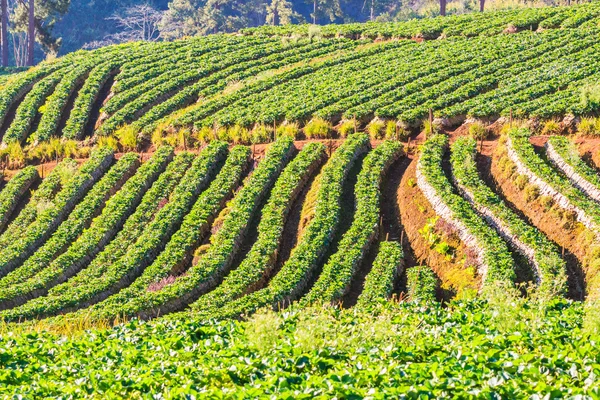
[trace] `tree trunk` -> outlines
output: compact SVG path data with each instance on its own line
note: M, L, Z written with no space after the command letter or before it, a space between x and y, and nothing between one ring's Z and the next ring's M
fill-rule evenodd
M1 21L0 36L1 40L2 62L2 66L7 68L8 64L8 29L8 11L7 0L0 0L1 16Z
M273 10L273 24L274 26L278 26L279 24L279 15L278 8L276 5Z
M446 14L446 6L447 0L440 0L440 14L441 16L445 16Z
M317 0L314 0L313 5L313 24L316 24L316 20L317 6Z
M485 0L480 0L480 12L484 12L485 2Z
M371 0L370 17L370 21L374 21L374 6L375 0Z
M27 66L34 66L34 56L35 34L35 25L34 8L35 10L34 0L29 0L29 5L28 32L28 36L27 59Z

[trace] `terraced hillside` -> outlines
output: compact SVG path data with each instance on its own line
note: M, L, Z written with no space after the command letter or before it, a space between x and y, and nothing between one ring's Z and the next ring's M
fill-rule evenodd
M245 144L267 142L285 131L306 138L342 135L370 124L375 136L400 136L419 126L430 110L447 125L458 125L467 117L491 120L504 116L545 118L596 113L599 100L584 93L598 83L600 3L596 2L569 7L539 8L410 21L404 23L332 25L315 30L302 26L251 29L235 35L218 35L161 43L134 43L77 52L3 79L0 94L0 136L4 146L16 143L41 146L54 139L94 142L115 135L123 147L132 149L166 141L205 142L216 139ZM52 148L29 153L31 159L53 158ZM318 118L322 118L339 128L335 133ZM77 144L69 144L68 154L75 152Z

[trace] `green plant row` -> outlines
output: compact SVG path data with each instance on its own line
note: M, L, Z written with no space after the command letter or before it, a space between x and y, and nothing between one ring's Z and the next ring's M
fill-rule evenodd
M32 166L29 166L17 173L5 186L0 193L0 232L2 232L8 223L12 214L27 191L39 178L39 174L36 168Z
M430 304L436 300L436 290L438 286L438 279L433 270L429 266L423 265L415 266L407 270L407 290L410 301L419 304Z
M512 42L516 47L514 52L505 56L492 53L492 57L497 57L492 61L484 64L478 68L447 80L438 85L433 85L423 90L419 90L407 97L396 94L393 99L388 98L389 104L375 110L375 114L384 118L394 117L409 123L414 123L426 117L429 109L441 112L455 104L469 100L497 87L503 80L538 66L544 61L540 59L547 53L554 51L556 47L560 48L569 42L568 33L558 32L541 33L541 38L532 38L540 44L526 50L521 49L530 34L523 34ZM445 112L445 116L451 117L456 115L449 115Z
M355 207L354 218L350 227L343 235L338 245L335 253L330 256L317 280L307 295L302 298L301 303L304 306L316 303L332 303L340 301L349 289L353 277L379 233L379 223L381 188L381 183L388 168L402 153L402 145L396 141L386 141L367 155L364 161L354 189L355 199Z
M331 41L315 43L306 48L305 52L290 50L277 53L260 59L230 67L223 70L184 88L172 97L152 108L132 124L135 129L150 134L162 122L161 118L170 119L169 115L184 106L196 101L201 97L207 98L226 88L227 82L240 82L246 79L256 76L265 71L276 69L295 63L325 55L333 51L349 50L355 47L356 43L352 41Z
M223 46L222 52L199 54L193 56L180 65L175 65L165 62L161 67L161 73L146 80L141 81L127 90L117 92L102 108L102 112L112 115L129 103L149 91L159 94L155 89L159 87L166 88L161 92L165 92L184 85L197 77L202 77L226 67L235 61L251 60L256 56L267 49L276 49L281 50L281 43L275 43L271 40L257 40L249 42L246 47L239 46L235 37L229 42L228 37L224 37L221 41ZM190 65L197 65L201 68L190 69ZM176 84L169 87L169 83Z
M202 242L210 231L211 223L222 209L228 198L230 198L241 181L249 163L251 153L247 147L237 146L232 149L227 161L209 188L199 196L193 208L185 218L179 230L173 234L165 248L160 254L131 285L97 306L104 310L99 312L107 318L112 318L109 310L106 314L104 309L113 310L117 307L121 313L128 314L132 303L136 303L138 298L144 298L149 293L161 290L163 285L169 285L163 280L180 275L192 261L193 252ZM234 212L234 200L227 211Z
M31 223L35 221L39 212L43 211L53 200L55 196L63 186L67 184L74 174L77 168L77 162L67 157L57 165L48 176L44 178L27 203L17 216L0 236L0 248L4 248L23 234Z
M568 75L571 71L570 65L576 56L584 60L590 56L588 47L592 46L596 43L593 37L583 35L578 32L572 32L569 36L563 38L567 41L554 44L553 48L549 48L530 62L518 67L510 67L514 76L504 75L503 79L494 89L441 110L435 113L440 116L467 115L473 117L484 117L504 115L512 109L515 115L522 109L519 104L543 95L547 93L548 89L538 90L537 86L541 86L547 81L558 83L567 79L572 79L572 76L563 77L556 73L557 69L564 69L564 74Z
M136 124L136 128L143 128L147 132L151 128L146 128L146 124L152 124L160 118L172 112L201 98L209 98L227 87L228 83L236 83L255 76L264 71L276 69L322 55L330 53L339 41L329 41L317 43L299 43L291 48L283 47L276 51L273 45L263 50L263 54L237 58L235 53L229 56L230 60L219 69L219 65L215 65L210 72L196 77L190 85L184 85L176 94L170 94L161 102L156 103ZM129 118L123 119L122 115L126 115L127 109L131 110L128 115L138 116L131 113L140 108L138 103L143 100L135 98L132 103L128 103L124 108L107 120L115 120L114 126L119 126L126 122L132 122L136 119ZM338 47L347 48L353 48L356 44L347 40ZM172 92L173 79L164 84ZM166 93L162 85L156 88L162 94Z
M240 265L228 274L221 284L211 292L202 296L192 306L194 313L210 318L213 313L229 303L255 288L269 273L276 263L278 252L283 236L284 227L291 208L296 198L315 171L321 164L325 158L325 145L318 143L310 143L288 164L278 179L262 212L256 241Z
M169 199L194 159L191 153L184 152L177 155L164 172L145 194L136 210L127 220L113 240L91 261L87 267L65 282L50 288L47 295L33 299L21 306L3 312L1 316L8 320L16 320L44 316L48 316L58 313L85 307L95 295L109 288L110 284L104 276L110 276L112 266L118 266L117 262L131 249L161 208Z
M2 90L0 92L0 125L4 124L6 118L10 109L15 102L29 91L35 83L56 71L64 67L66 63L67 65L70 58L66 57L57 62L46 65L40 65L24 73L18 74L11 78L2 86Z
M78 208L95 206L98 211L98 205L91 204L91 196L97 185L101 186L109 176L121 163L136 166L138 160L135 154L130 153L121 158L115 166L94 188L72 213L67 221L61 225L44 247L54 241L55 248L63 248L68 246L67 250L53 260L47 259L43 264L39 255L40 250L21 267L11 273L13 275L17 274L17 279L12 280L6 289L0 290L0 304L8 302L12 308L23 303L27 300L47 293L48 288L65 281L89 263L94 257L114 236L121 227L127 218L135 209L144 194L173 157L173 149L165 147L158 150L151 160L143 164L131 178L127 180L120 190L107 201L100 215L93 220L85 230L81 231L81 227L76 227L77 219L67 228L68 232L63 235L63 241L57 244L56 237L60 235L64 225L74 218L85 221L86 215L78 215ZM122 166L123 171L127 174L126 166ZM75 239L76 233L81 235Z
M594 231L600 229L600 206L583 192L575 187L568 179L562 176L537 154L529 140L530 134L529 130L522 128L515 128L509 132L509 138L507 145L509 157L517 164L517 171L527 176L530 180L535 179L532 183L539 186L540 192L552 196L559 205L573 210L577 215L579 220ZM532 175L528 175L521 167L522 164Z
M444 135L439 134L431 137L424 143L417 167L417 183L438 214L444 218L456 221L460 225L455 227L459 231L459 236L478 252L479 272L482 279L482 288L488 287L495 282L511 285L515 281L514 263L506 244L493 228L487 225L485 221L475 212L471 204L455 193L453 188L442 168L442 159L448 145L448 138Z
M201 124L205 126L211 126L215 123L220 126L230 126L236 124L243 126L250 126L258 121L266 123L285 120L292 121L300 121L310 116L314 111L346 97L350 94L360 93L366 90L376 82L393 78L398 74L402 76L403 69L389 68L389 65L394 65L399 58L406 58L407 63L411 63L413 57L418 60L423 53L420 49L411 42L404 41L377 45L379 51L374 52L369 48L367 56L353 59L347 61L325 66L312 73L287 81L281 82L275 87L245 97L205 119Z
M65 75L58 84L51 95L47 98L45 103L40 121L36 131L30 136L29 141L36 143L42 141L47 141L51 137L56 135L56 130L67 105L69 98L82 82L86 80L92 67L91 65L83 65L74 69Z
M109 61L109 62L101 64L91 70L81 89L79 90L68 119L62 133L62 137L69 139L74 139L81 140L84 135L86 126L89 120L93 105L97 100L101 89L115 72L119 66L117 61Z
M129 246L125 254L105 270L100 278L95 282L93 287L88 288L93 290L87 293L88 300L86 304L94 304L119 291L133 282L160 253L168 242L170 237L175 233L190 210L199 194L204 191L212 179L216 171L227 154L227 144L222 142L213 142L200 153L179 183L172 194L169 200L156 214L152 220L144 229L133 244Z
M44 243L94 184L109 168L114 158L112 150L105 148L100 148L93 153L90 158L56 195L52 202L47 205L45 209L38 214L36 220L30 224L19 238L10 242L0 253L0 275L4 276L21 264L26 259L39 247Z
M361 134L355 134L350 136L333 154L329 161L322 169L320 186L317 194L316 207L313 218L309 224L302 233L298 243L281 269L270 281L267 286L231 302L212 315L216 318L223 318L234 317L244 314L250 314L263 307L282 307L288 305L302 295L316 270L333 242L340 221L342 189L348 174L358 158L368 150L369 144L368 136Z
M139 44L145 44L144 47L136 49L137 56L133 59L126 62L122 65L119 72L115 78L115 84L117 87L120 80L127 80L140 75L149 68L162 64L164 59L174 55L172 53L178 53L183 50L184 51L197 45L197 41L211 40L210 37L205 36L169 42L136 42ZM129 50L133 43L122 44ZM215 38L219 38L221 35L215 35Z
M108 304L99 304L93 314L103 318L114 318L120 315L139 316L147 317L162 314L180 309L217 284L219 280L230 267L241 246L249 227L250 222L255 216L262 201L268 194L275 181L292 156L294 147L292 139L284 137L278 140L270 146L265 156L230 203L227 212L219 229L211 238L211 243L206 253L200 256L198 263L190 267L185 274L180 276L171 284L167 285L156 291L133 292L124 299L118 297ZM160 276L156 272L147 276Z
M559 136L551 136L546 144L547 155L549 160L567 176L573 184L595 200L600 202L600 178L595 170L593 169L584 161L580 157L576 147L568 138Z
M372 268L366 276L362 291L358 299L357 305L360 307L366 307L390 298L394 288L394 284L403 266L404 258L404 254L400 243L384 241L380 243Z
M30 284L32 279L36 280L41 278L40 273L45 272L49 265L76 241L88 226L94 226L92 221L104 208L111 195L120 189L124 182L132 175L139 164L139 157L133 153L128 153L119 160L90 190L87 194L42 246L37 249L24 263L0 279L0 308L5 309L18 305L26 300L31 288Z
M365 114L352 109L387 92L407 86L417 93L427 86L434 86L442 80L473 70L476 66L488 66L502 56L509 56L522 48L522 43L495 37L474 41L466 40L417 44L407 41L396 42L380 45L377 52L370 53L367 57L324 67L315 72L280 84L276 87L243 98L237 102L206 118L201 124L209 127L215 122L221 125L231 125L235 123L247 126L257 121L268 122L287 120L296 121L305 119L314 114L326 117L335 117L343 113L346 118L361 118L376 111L370 108ZM432 80L422 84L419 78ZM434 78L426 76L435 72ZM439 68L443 64L447 68Z
M35 119L38 114L40 109L59 83L65 76L65 70L61 69L50 74L37 82L29 92L25 96L23 100L19 105L16 111L14 119L9 126L2 139L3 143L23 142L27 139L34 124ZM70 70L67 70L66 77L70 76Z
M145 48L127 51L115 51L112 57L92 69L80 90L78 92L61 136L67 139L76 139L81 140L85 132L94 105L97 101L101 90L106 85L110 78L119 72L118 77L125 70L129 71L131 66L141 63L144 68L144 61L162 55L163 60L168 58L168 52L176 50L178 46L163 46L150 55L143 56L148 52L146 46ZM111 87L112 92L117 81Z
M453 174L460 188L466 192L476 208L490 224L496 228L501 236L505 237L508 243L525 256L533 267L533 271L542 291L554 295L563 295L566 289L566 263L561 258L557 247L551 242L536 228L524 221L507 206L479 177L475 160L477 142L473 138L461 137L452 144L452 150L451 161Z
M207 125L203 120L221 109L229 106L254 94L270 90L274 87L284 84L292 80L300 78L317 72L324 68L349 62L381 52L380 46L374 46L350 52L346 52L331 58L311 64L305 65L303 64L298 67L256 82L255 84L246 86L240 90L233 93L218 97L189 108L185 112L178 116L171 122L173 126L177 127L181 126L186 127L192 126L199 128ZM386 45L389 47L402 46L400 43Z
M140 66L137 62L125 64L123 70L119 75L111 89L114 94L126 91L155 78L169 72L168 66L174 69L182 64L200 63L204 58L199 58L208 54L212 54L217 50L223 49L223 51L239 50L240 44L245 43L240 37L225 37L217 35L211 35L200 40L197 38L184 41L173 42L169 42L167 46L162 46L156 51L163 55L159 58ZM238 46L233 48L232 44Z
M125 123L130 122L141 110L154 104L160 99L176 90L229 66L234 65L268 56L282 51L281 40L262 45L244 47L243 52L237 51L226 52L220 57L207 55L208 59L213 58L212 62L207 62L205 67L194 69L185 68L181 70L177 69L171 70L171 66L165 65L166 73L163 81L156 82L152 79L126 92L122 92L110 99L102 108L102 112L111 115L104 122L98 130L101 135L109 134Z

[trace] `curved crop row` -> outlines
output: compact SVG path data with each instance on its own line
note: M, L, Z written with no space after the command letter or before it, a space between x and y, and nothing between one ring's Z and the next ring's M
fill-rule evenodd
M173 149L166 147L158 150L152 159L141 166L133 177L127 180L120 190L106 202L101 214L82 232L82 224L89 216L82 215L86 210L99 209L99 204L92 204L91 197L97 186L109 185L108 180L112 172L115 176L111 180L116 183L119 178L117 168L121 165L121 175L127 174L128 164L132 167L137 165L138 157L134 154L130 153L123 157L92 190L73 212L67 221L63 223L47 243L53 242L55 248L59 249L71 243L67 250L52 261L49 257L42 261L38 252L25 263L23 267L10 273L17 276L6 289L0 289L0 308L7 308L3 306L8 302L12 308L31 298L45 294L49 288L64 281L81 269L110 241L136 207L144 194L172 158ZM75 219L62 236L62 242L57 243L56 237L71 219ZM83 209L81 213L77 213L79 208ZM8 280L8 276L2 280ZM75 238L80 233L79 237Z
M18 106L14 119L7 130L2 139L3 143L22 142L26 140L34 124L36 117L47 98L55 89L65 74L63 70L57 70L36 83Z
M63 62L57 62L47 65L41 65L21 74L15 76L2 86L2 90L0 92L0 125L3 125L11 107L20 99L40 80L65 66ZM67 56L60 61L68 61Z
M575 213L579 221L594 232L600 237L600 206L583 192L578 189L567 179L561 176L538 156L529 140L530 132L526 129L513 129L509 134L506 145L508 156L515 165L518 173L527 177L531 183L538 187L541 195L551 196L559 206Z
M600 178L597 173L584 162L579 156L576 148L567 137L552 136L546 143L546 154L549 161L557 168L563 172L572 183L576 187L585 193L593 199L600 202Z
M67 281L51 288L46 296L36 298L19 307L4 311L0 315L7 320L15 320L40 316L46 316L83 307L97 294L111 286L103 276L110 276L111 267L117 263L132 247L155 217L165 201L167 201L191 164L194 158L192 154L185 152L177 155L164 172L145 194L135 212L128 218L123 227L115 237L90 263L87 267Z
M344 234L335 252L326 263L318 279L308 294L301 300L301 304L322 303L332 303L340 300L347 293L353 276L379 233L379 217L381 190L380 186L387 169L402 153L402 145L395 141L386 141L368 154L364 161L354 189L356 201L354 219L350 227Z
M210 231L211 224L241 181L249 163L250 157L249 148L238 146L232 149L227 161L209 188L199 196L193 208L185 218L179 230L173 234L162 253L144 271L131 285L101 304L97 307L105 317L110 318L117 314L111 314L104 309L114 310L115 306L124 314L129 315L131 308L139 307L138 299L158 290L162 290L163 280L177 275L181 276L179 271L186 270L186 266L190 264L193 252L201 243ZM233 205L227 210L234 213Z
M8 223L12 213L17 207L23 196L31 186L34 183L40 178L36 168L31 166L25 168L15 175L2 190L0 193L0 232L2 232Z
M60 224L56 230L40 248L33 254L19 267L15 269L0 280L0 309L5 309L19 304L27 298L29 279L37 278L39 273L45 270L53 260L72 244L91 223L93 218L103 209L107 201L133 173L140 163L137 154L129 153L124 156L94 185L83 199L76 206L65 221Z
M56 134L59 123L67 105L68 100L83 81L87 79L92 66L88 65L84 65L74 69L63 76L51 95L47 99L43 107L43 112L37 129L31 136L30 141L34 142L45 141Z
M404 258L404 254L400 243L384 241L380 243L374 263L371 270L366 276L362 292L358 299L357 306L367 306L389 298L392 294L394 283L403 266Z
M448 137L440 134L429 138L423 147L416 169L417 184L438 215L455 227L462 241L476 252L479 272L484 287L496 281L511 285L515 279L515 273L513 269L513 261L506 244L500 237L495 230L486 224L482 218L477 215L470 204L454 192L452 187L442 168L442 159L448 145Z
M96 102L100 93L101 88L104 86L119 67L118 61L109 61L109 62L99 65L92 69L79 92L75 100L70 114L62 133L62 136L67 139L82 139L85 128L88 123L93 106Z
M369 146L368 136L361 134L355 134L350 136L335 152L327 164L323 167L314 216L310 223L305 229L298 244L293 250L289 258L284 264L279 272L274 276L266 287L231 302L213 314L212 317L224 318L253 313L259 308L269 306L274 307L288 305L302 294L319 264L328 250L334 238L340 219L342 189L350 170L358 158L368 150Z
M201 98L207 98L214 95L226 87L228 81L238 82L258 75L262 72L280 68L308 59L318 58L331 52L335 49L339 51L354 48L357 44L351 41L344 42L322 42L311 45L307 52L287 51L276 53L258 60L230 67L223 70L184 88L172 97L152 108L132 124L134 128L148 134L154 130L162 118L170 119L169 114L184 106L192 103Z
M59 192L60 188L65 186L75 173L77 166L76 161L66 158L58 164L46 178L44 178L25 206L14 220L8 226L4 232L0 236L0 248L4 248L19 238L26 230L29 225L36 220L38 213L44 210L53 200L56 194Z
M552 243L536 228L528 224L512 211L479 177L475 160L476 148L476 140L469 138L459 138L452 146L452 153L451 158L453 175L462 194L511 246L527 258L532 267L537 282L546 293L562 295L566 288L566 263L561 258L557 247Z
M325 157L325 146L319 143L310 143L292 160L279 177L262 212L256 241L240 265L228 274L221 284L211 292L203 296L192 305L194 310L208 317L214 312L230 302L251 291L267 276L277 260L277 254L281 241L287 216L296 198L315 171L321 164Z
M225 53L220 61L219 58L201 68L194 69L176 70L169 74L163 83L150 81L135 88L132 93L122 92L117 96L111 98L103 108L103 112L110 115L98 129L100 135L110 134L120 126L133 120L141 111L167 96L172 96L171 92L231 65L241 64L243 62L265 57L282 51L282 45L280 41L260 46L249 46L242 52Z
M227 213L220 228L211 238L211 244L206 253L201 256L199 261L173 282L156 291L139 292L133 289L131 293L124 291L123 296L117 296L107 304L98 305L93 314L103 318L114 318L120 315L150 317L180 309L194 300L201 294L212 288L229 268L245 237L251 220L257 212L262 200L269 192L275 181L291 157L294 150L292 138L282 137L270 146L265 157L259 164L247 181L230 203ZM147 277L161 278L161 271L157 270L148 271ZM162 270L162 276L169 272Z
M110 166L114 158L113 150L102 148L93 153L89 161L84 164L73 178L68 182L48 205L27 228L18 240L11 241L7 247L0 251L0 276L4 276L19 265L38 248L42 245L74 208L79 201Z
M90 283L87 294L88 299L85 304L79 304L79 307L96 303L117 292L127 286L139 276L147 266L151 264L164 248L170 237L176 232L198 196L208 185L227 153L227 145L222 142L213 142L196 158L173 192L169 200L156 214L152 220L143 230L134 243L128 247L127 252L104 271L100 278Z

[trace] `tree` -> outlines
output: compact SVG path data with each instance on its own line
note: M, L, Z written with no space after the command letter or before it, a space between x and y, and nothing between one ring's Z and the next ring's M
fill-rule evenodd
M270 25L284 25L292 23L292 17L294 13L292 9L292 5L289 1L285 0L272 0L271 4L267 6L266 10L267 12L266 23Z
M480 0L479 2L480 8L480 12L484 12L485 2L485 0Z
M340 4L340 0L306 0L313 4L313 12L311 13L312 23L316 24L320 21L320 17L324 17L330 22L334 22L338 18L343 18L343 13Z
M447 0L440 0L440 14L441 16L445 16L446 14L446 8Z
M8 56L9 52L8 45L8 4L7 0L0 0L0 9L1 15L0 30L0 34L2 57L2 66L4 67L8 66Z
M45 54L56 55L61 43L61 39L54 36L53 31L55 25L68 10L70 0L16 0L11 15L11 33L13 36L13 42L16 42L22 34L27 34L27 65L33 65L34 47L36 42L40 45ZM17 51L15 48L15 55Z
M28 7L28 32L27 61L27 66L33 66L34 64L35 35L35 4L34 0L29 0Z
M135 41L157 41L160 37L159 24L163 17L163 13L146 4L142 4L126 8L122 13L116 13L106 19L115 21L117 25L122 31L108 36L105 38L115 43L119 43Z

